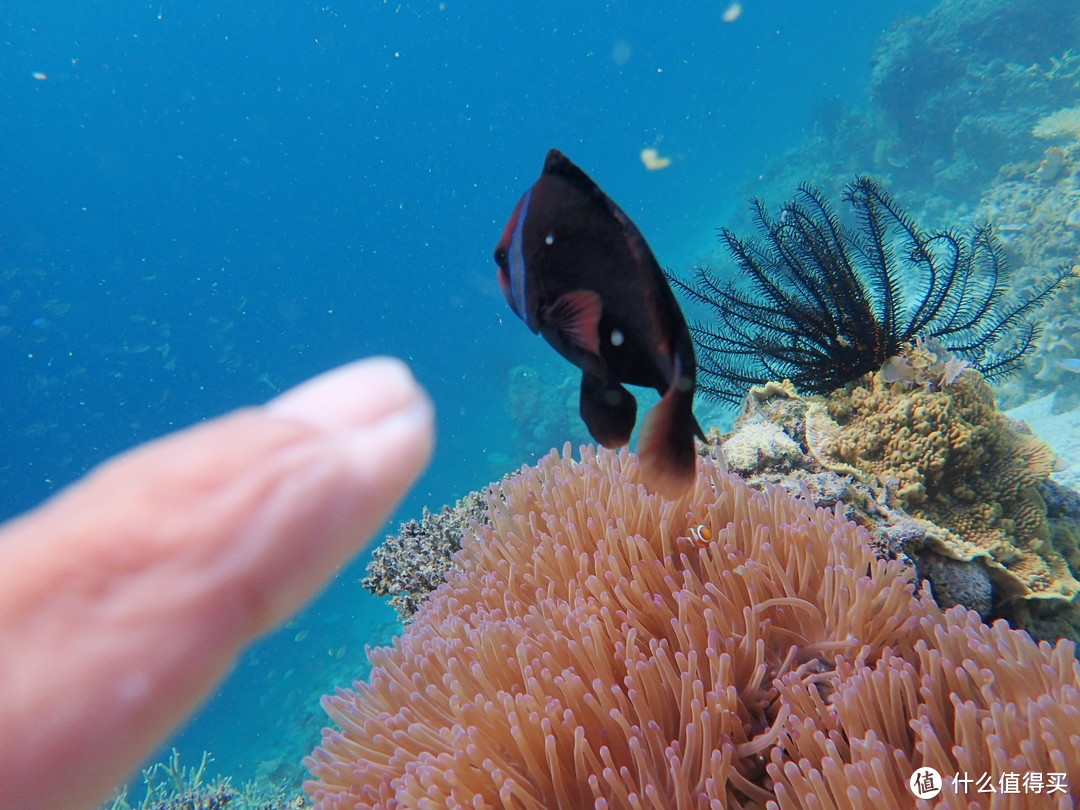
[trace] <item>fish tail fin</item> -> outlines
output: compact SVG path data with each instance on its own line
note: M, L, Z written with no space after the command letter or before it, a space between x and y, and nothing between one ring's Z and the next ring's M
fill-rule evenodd
M697 468L697 454L693 438L700 430L692 411L692 388L688 391L681 390L679 383L680 376L676 374L676 380L669 388L660 401L649 413L642 427L638 445L643 481L648 489L672 498L680 497L693 483Z

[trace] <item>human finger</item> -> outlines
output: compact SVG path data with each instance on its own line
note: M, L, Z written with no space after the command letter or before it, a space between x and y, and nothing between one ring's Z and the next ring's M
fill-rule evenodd
M217 683L243 645L296 610L380 526L427 461L432 447L432 409L426 396L400 361L378 359L352 364L305 383L263 407L243 410L135 449L101 466L85 479L0 531L0 784L0 807L85 808L122 779Z

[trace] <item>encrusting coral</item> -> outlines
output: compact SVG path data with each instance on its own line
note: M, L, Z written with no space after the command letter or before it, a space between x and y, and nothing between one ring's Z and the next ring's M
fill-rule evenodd
M978 373L968 368L945 390L909 390L902 384L890 383L881 371L838 390L810 406L806 415L808 446L823 465L838 472L846 472L884 487L893 501L911 515L946 531L928 531L928 537L944 555L961 560L984 558L1007 597L1073 600L1080 588L1061 552L1051 543L1045 504L1036 486L1050 477L1055 459L1046 444L1032 435L1023 433L995 407L993 392Z
M877 560L867 545L867 532L831 510L818 509L775 488L760 494L704 457L694 487L677 502L650 495L641 485L636 455L584 448L577 464L566 449L503 483L502 498L488 500L490 522L465 538L455 568L392 647L373 649L371 678L322 701L335 724L306 763L315 778L305 786L319 810L366 808L744 808L917 807L907 782L916 767L971 776L1040 772L1072 789L1080 779L1080 668L1070 641L1052 647L998 622L989 627L961 608L943 612L908 580L903 563ZM968 794L947 782L935 807L970 807ZM1039 795L1040 807L1068 807L1069 795Z

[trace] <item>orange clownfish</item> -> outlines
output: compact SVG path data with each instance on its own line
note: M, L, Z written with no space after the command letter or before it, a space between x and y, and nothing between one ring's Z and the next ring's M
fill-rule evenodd
M694 541L699 547L703 548L709 545L713 539L713 534L711 529L703 523L690 529L690 539Z

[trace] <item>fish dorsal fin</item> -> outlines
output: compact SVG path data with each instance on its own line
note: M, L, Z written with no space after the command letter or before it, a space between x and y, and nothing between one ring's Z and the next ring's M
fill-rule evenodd
M625 235L627 243L640 263L651 263L659 267L645 239L632 221L606 193L581 169L557 149L551 148L546 158L542 175L560 177L585 196L593 200L614 219Z
M550 325L560 333L567 342L595 356L600 356L599 322L602 310L602 303L599 295L595 291L581 289L566 293L556 300L546 311L545 318Z
M542 172L542 176L557 176L563 179L576 189L587 196L592 197L604 203L605 207L610 207L612 203L608 197L590 177L560 151L553 148L548 151Z

